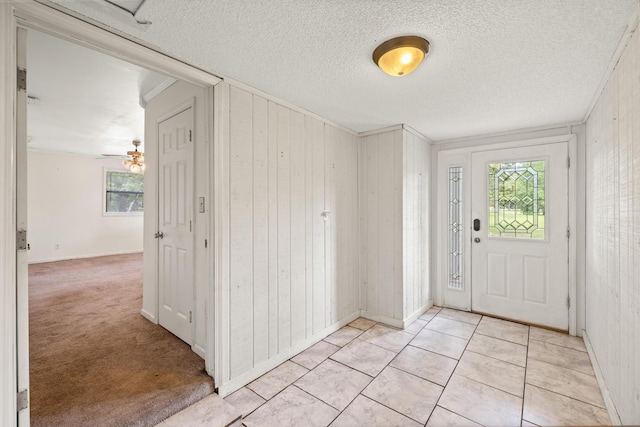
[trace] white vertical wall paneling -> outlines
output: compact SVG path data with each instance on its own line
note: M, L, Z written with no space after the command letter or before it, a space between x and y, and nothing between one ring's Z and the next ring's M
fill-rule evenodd
M341 179L338 187L341 191L341 217L345 220L340 222L342 228L338 235L343 239L337 244L344 252L345 265L343 271L340 289L344 290L341 317L347 316L355 310L359 309L358 298L359 293L358 278L359 262L358 253L359 247L358 216L350 214L358 211L358 172L357 167L353 167L357 162L358 138L343 131L342 136L345 154L338 157L340 161Z
M253 182L253 271L253 348L254 364L267 360L269 356L269 322L264 320L269 318L269 191L268 108L268 103L264 98L253 96L252 124L253 132L253 170L252 174Z
M637 281L640 276L640 245L634 243L632 247L633 271L634 282L629 291L630 311L629 322L632 327L628 336L629 352L632 356L640 353L640 307L640 288ZM632 151L632 161L634 172L631 178L632 194L633 226L632 230L634 242L640 242L640 172L640 149L639 145L640 137L640 121L637 108L631 119ZM640 364L632 362L632 368L628 374L631 378L628 386L634 390L629 394L636 397L626 410L632 414L640 414ZM636 33L632 56L633 60L632 70L640 70L640 42L638 33ZM640 88L636 79L633 91L633 97L630 101L631 105L640 106ZM632 418L630 422L640 424L637 418Z
M358 262L360 267L358 275L358 286L359 292L358 301L358 305L360 309L366 312L368 309L368 289L367 274L368 244L367 246L369 212L368 211L368 188L367 184L368 170L369 165L368 160L368 144L365 143L366 138L362 138L358 145L358 150L357 154L358 162L358 221L359 247Z
M325 223L325 274L326 310L325 327L337 320L337 284L335 267L336 263L336 232L335 228L337 219L335 205L336 161L335 157L336 147L336 139L338 135L337 130L333 127L325 125L325 193L324 208L328 213Z
M216 176L220 178L220 182L216 189L223 189L218 192L214 208L216 224L215 229L220 231L215 243L215 251L220 260L215 267L219 270L214 273L218 279L216 298L222 300L216 306L218 310L215 317L217 321L216 330L217 361L215 370L216 380L221 384L230 380L230 366L229 362L230 352L229 338L230 334L229 302L230 264L228 247L230 242L229 221L230 196L228 191L230 178L229 169L230 165L229 140L229 118L230 114L229 107L230 87L225 83L221 83L215 88L217 112L219 119L218 127L219 137L216 155L220 153L221 161L216 163L222 169Z
M306 259L305 255L306 237L306 192L305 135L305 118L301 113L292 111L290 115L291 187L291 316L292 320L291 329L291 342L301 342L306 336L306 309L305 305L306 293Z
M394 258L394 244L397 233L402 233L401 229L394 227L395 193L402 190L394 185L394 177L398 175L397 165L399 160L396 156L397 136L402 137L400 131L379 134L376 145L378 157L376 178L378 191L376 205L378 221L373 232L377 234L378 245L376 262L379 267L376 278L378 299L375 312L389 318L395 318L395 312L397 288L403 285L395 281L394 269L403 265Z
M332 198L335 202L333 206L334 218L332 235L335 235L335 266L336 270L334 274L337 286L337 312L338 318L342 318L360 307L356 302L358 278L356 274L358 269L358 252L359 244L357 230L357 216L352 215L352 212L357 212L357 168L353 166L357 164L357 137L338 129L337 134L334 155L335 163L336 195Z
M278 234L277 239L278 245L278 351L287 348L291 345L291 227L291 156L289 134L289 109L278 104L277 111L277 129L278 173L277 177L278 189L277 195L278 205Z
M278 333L279 329L278 322L279 318L278 313L278 228L278 161L279 155L277 133L277 105L273 102L269 101L267 110L268 118L268 235L268 260L269 266L268 270L269 306L268 328L269 332L269 358L278 354Z
M403 228L404 234L404 253L406 273L404 280L405 293L403 319L407 319L418 311L424 308L429 301L429 275L428 264L429 258L427 225L429 221L429 206L427 201L429 196L430 180L431 149L428 142L411 132L404 130L404 198L403 202L405 223Z
M379 285L378 275L380 266L378 262L378 220L379 216L378 207L379 196L378 179L378 159L379 155L378 151L378 135L373 135L365 138L366 154L366 162L363 168L365 171L365 184L362 191L366 193L366 202L363 207L366 211L366 229L364 234L367 250L366 249L367 257L365 263L360 265L364 281L362 286L366 287L366 311L374 314L378 314L378 283Z
M230 368L232 377L253 367L253 335L253 305L254 279L253 274L255 270L253 263L253 148L253 98L250 93L230 87L230 123L229 127L230 147L230 238L233 243L230 247L230 304L233 309L230 312L230 328L233 332L230 336Z
M588 119L586 128L587 150L587 180L586 327L596 358L611 397L623 424L640 424L640 369L637 362L637 354L640 349L640 285L638 279L640 272L640 255L638 247L640 239L640 165L640 82L637 77L640 72L640 43L636 29Z
M360 225L360 221L359 176L359 138L354 135L350 137L352 149L351 163L357 166L351 169L351 183L352 192L350 195L351 206L353 211L358 212L358 216L351 216L352 226L352 244L354 252L353 256L352 275L352 279L355 284L353 291L354 296L353 305L355 309L361 308L361 295L362 291L360 285L360 236L361 230Z
M390 204L392 220L393 234L389 243L392 249L391 262L393 263L392 278L392 292L393 304L391 313L391 317L398 319L404 319L404 300L405 254L403 249L405 228L404 215L405 210L404 203L404 161L403 157L404 149L404 135L402 130L393 131L392 138L392 156L393 162L392 167L393 175L390 180L392 185L392 193L388 196L392 201Z
M313 156L312 175L313 188L312 219L313 234L312 238L313 248L313 289L312 302L313 334L319 333L326 326L326 313L325 308L328 303L326 299L325 282L326 271L325 266L325 222L320 214L325 208L325 125L317 119L313 119L311 127Z
M629 276L629 270L634 265L629 257L629 250L633 248L633 234L628 232L634 229L630 221L631 213L629 209L632 195L632 187L629 183L629 177L634 173L630 163L631 143L628 133L633 106L628 104L632 94L627 89L633 86L631 71L633 56L625 55L619 62L620 72L616 74L618 101L618 113L617 117L618 129L618 161L617 174L619 208L618 215L618 240L617 257L619 265L619 289L617 293L620 308L617 313L618 331L619 335L618 342L623 342L634 328L630 327L629 294L630 282L633 283L633 276ZM631 369L629 345L623 345L618 354L620 377ZM630 397L629 383L618 378L619 385L618 394L621 401L621 406L628 407L633 401L632 394Z
M358 249L358 239L346 232L358 221L355 199L357 195L357 137L341 129L237 87L221 83L220 102L224 106L224 90L229 90L226 113L220 111L221 129L228 127L227 137L223 134L223 168L221 191L228 194L229 212L221 206L222 234L228 229L228 241L222 235L221 251L228 254L228 263L221 262L219 268L229 271L220 273L222 292L221 311L228 310L228 322L222 312L221 364L229 363L218 385L223 395L235 390L356 317L358 313L354 298L357 292L357 263L352 262ZM321 211L331 210L327 223L322 219ZM337 230L345 230L344 237Z
M314 219L313 201L313 141L313 118L306 116L305 119L304 137L305 167L305 284L305 339L313 335L313 236Z
M398 127L362 136L359 143L360 231L360 304L365 316L401 326L420 310L426 309L429 299L428 241L427 226L430 216L427 200L430 193L430 146L427 140L403 128Z
M412 222L413 216L410 211L412 206L409 202L409 198L412 191L413 180L407 178L407 174L412 173L412 168L410 164L414 160L407 149L407 142L403 140L402 143L403 147L402 154L402 211L402 239L401 243L402 253L402 276L403 278L402 285L404 297L402 303L402 314L404 314L407 305L406 300L413 289L407 287L407 283L413 281L413 270L415 261L412 253L406 252L409 247L406 243L412 231L409 229L413 226ZM402 135L404 138L404 131Z

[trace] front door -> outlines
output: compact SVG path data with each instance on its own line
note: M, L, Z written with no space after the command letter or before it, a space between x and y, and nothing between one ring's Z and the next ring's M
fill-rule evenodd
M516 320L566 330L568 330L568 193L567 142L517 148L477 152L471 154L471 213L470 217L471 275L471 310Z
M193 107L189 106L158 123L158 141L159 163L158 171L159 199L159 231L157 235L159 244L159 269L158 273L159 287L159 324L190 345L193 343L192 315L193 307L193 219L192 211L193 189L192 167L193 161L193 126L194 120Z

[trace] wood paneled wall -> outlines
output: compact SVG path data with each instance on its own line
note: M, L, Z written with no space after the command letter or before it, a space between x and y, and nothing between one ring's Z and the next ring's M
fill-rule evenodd
M424 307L431 304L432 300L430 284L430 243L431 237L429 228L431 207L430 201L431 175L431 146L425 139L404 129L404 143L403 162L404 166L403 215L404 225L403 229L404 271L404 321L420 314Z
M263 373L358 315L358 270L357 161L358 137L352 133L243 89L222 83L215 88L221 93L223 107L228 108L220 125L226 127L223 139L223 183L217 190L227 192L228 208L222 207L223 250L224 294L228 295L223 322L222 382L232 389Z
M431 300L429 288L429 249L428 240L431 148L428 141L401 127L361 137L359 152L360 196L360 270L361 306L364 316L401 327L415 313L424 308Z
M586 330L604 378L623 424L640 424L640 199L640 46L639 35L636 29L588 120L586 133L587 143L586 173L587 179Z

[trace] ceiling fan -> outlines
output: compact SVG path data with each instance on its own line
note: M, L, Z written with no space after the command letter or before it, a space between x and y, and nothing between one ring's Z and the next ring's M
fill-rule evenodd
M125 160L122 161L123 166L133 173L139 173L144 172L145 168L144 157L144 153L137 150L141 144L141 140L136 139L132 142L136 150L132 151L127 151L127 156L116 154L102 154L102 157L121 157Z
M132 142L135 148L135 151L128 151L126 155L131 156L131 159L127 159L123 160L122 164L133 173L140 173L145 170L144 153L138 151L141 141L136 139Z

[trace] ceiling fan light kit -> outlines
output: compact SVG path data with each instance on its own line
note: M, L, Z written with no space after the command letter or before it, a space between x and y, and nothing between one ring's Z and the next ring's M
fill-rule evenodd
M130 172L135 173L140 173L144 172L145 168L144 157L144 153L137 150L141 143L139 140L134 140L133 143L135 150L133 151L128 151L126 155L131 156L131 159L125 159L122 163Z
M374 51L372 56L374 63L386 73L392 76L403 76L409 74L417 68L429 52L429 42L424 38L417 36L401 36L386 41L377 47Z

